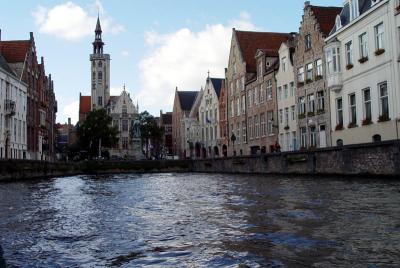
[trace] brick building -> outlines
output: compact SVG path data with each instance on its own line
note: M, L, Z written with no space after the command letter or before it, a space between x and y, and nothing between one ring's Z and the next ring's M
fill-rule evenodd
M224 79L222 83L221 82L221 87L219 101L219 130L220 134L219 139L219 144L221 144L222 148L222 156L227 157L228 153L229 138L228 133L228 128L227 107L227 100L226 83Z
M0 53L5 59L16 74L24 82L28 85L27 96L27 152L26 159L54 161L55 157L55 133L56 129L55 122L57 110L57 104L54 91L54 85L50 75L46 77L44 61L42 56L40 64L38 61L34 37L31 31L29 40L24 40L2 41L0 36Z
M172 141L172 112L163 113L161 109L160 112L159 123L159 127L163 129L164 133L163 142L163 154L164 156L169 155L167 156L172 155L173 150Z
M227 103L229 136L231 141L228 151L228 155L243 155L250 154L251 150L248 143L247 108L251 105L251 113L253 119L255 114L264 110L268 110L272 111L272 115L271 122L276 116L276 94L274 89L270 100L266 101L262 104L257 103L254 108L253 103L247 103L248 95L251 87L252 93L257 84L259 93L262 84L262 96L266 95L267 83L271 78L263 76L267 75L271 75L269 72L275 63L277 51L282 43L289 39L290 34L286 33L255 32L239 31L233 29L228 66L226 73ZM252 147L267 147L266 139L264 139L266 144L261 146L261 140L255 141L251 143ZM271 134L271 139L276 140L272 135L277 135L276 127ZM257 69L261 69L261 73L257 76ZM246 91L246 84L248 84L249 91ZM274 82L271 86L275 87Z
M297 92L296 97L298 105L298 130L301 149L326 147L331 145L330 101L326 86L324 49L325 39L334 26L336 17L341 11L342 7L326 7L312 6L308 1L305 2L304 13L301 24L294 56L294 70L297 83Z

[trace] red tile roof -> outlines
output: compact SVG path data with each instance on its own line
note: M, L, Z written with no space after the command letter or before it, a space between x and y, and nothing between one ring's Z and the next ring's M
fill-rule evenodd
M282 43L287 41L291 35L287 33L281 33L261 32L239 31L235 31L238 42L246 65L247 72L256 72L256 61L255 57L257 49L264 49L269 51L274 50L278 51Z
M24 62L27 53L30 49L31 45L31 41L29 40L20 40L16 41L0 41L0 52L4 57L7 61L9 63Z
M326 7L314 6L310 6L311 10L315 17L320 27L321 32L326 36L329 35L335 24L335 22L336 16L340 14L342 10L342 7Z
M91 110L91 96L80 96L80 102L79 109L79 113L84 113L82 114L89 113Z

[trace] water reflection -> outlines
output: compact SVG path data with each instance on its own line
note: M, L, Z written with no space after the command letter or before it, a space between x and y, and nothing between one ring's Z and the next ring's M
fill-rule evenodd
M162 267L328 267L336 266L387 267L400 266L400 196L398 191L400 183L392 181L364 180L344 180L328 178L280 178L274 177L190 174L154 174L150 175L123 175L92 177L88 175L34 182L0 184L0 241L3 246L5 259L10 267L30 266L39 267L139 267L143 266Z

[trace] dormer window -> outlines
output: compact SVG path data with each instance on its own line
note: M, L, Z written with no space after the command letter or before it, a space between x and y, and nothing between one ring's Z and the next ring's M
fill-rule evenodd
M282 71L285 72L286 72L286 57L283 57L281 61L282 63Z
M311 35L309 34L305 36L305 50L307 50L311 49L312 46L311 41Z
M355 19L359 16L359 7L358 0L349 0L350 8L350 19L351 21Z
M336 28L336 30L340 29L342 26L341 22L341 18L340 15L337 15L335 22Z

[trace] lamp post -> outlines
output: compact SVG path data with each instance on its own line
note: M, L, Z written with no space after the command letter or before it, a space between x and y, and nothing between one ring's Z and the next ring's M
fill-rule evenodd
M231 140L233 144L233 155L236 156L236 153L234 145L236 140L236 137L234 133L232 133L231 138Z

